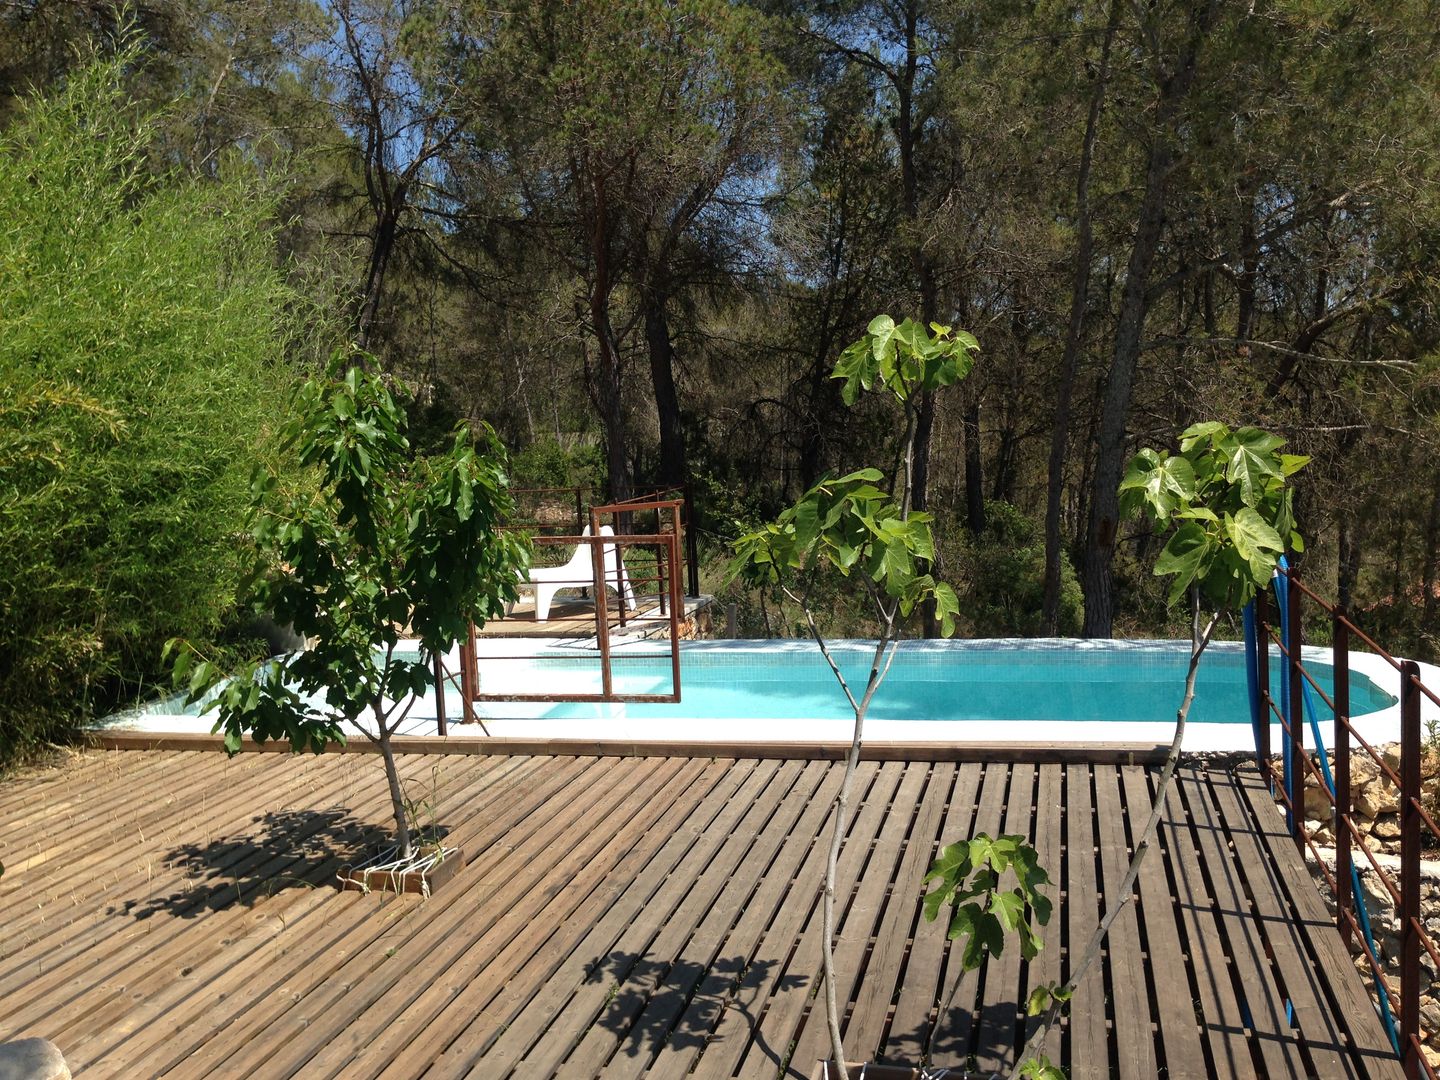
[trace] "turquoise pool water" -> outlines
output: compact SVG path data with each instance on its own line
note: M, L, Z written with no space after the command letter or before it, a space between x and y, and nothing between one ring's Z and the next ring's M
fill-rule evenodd
M1186 649L1147 644L1063 646L926 642L903 645L868 714L875 720L1135 721L1172 723L1182 692L1188 657ZM624 703L624 715L635 718L714 718L843 719L852 716L828 666L813 645L762 643L739 645L726 642L682 645L682 701L668 704ZM1191 723L1250 724L1243 653L1236 647L1213 647L1202 659ZM667 693L670 688L669 656L614 655L614 687L619 693ZM546 656L532 659L534 684L599 690L596 660ZM1398 700L1358 672L1351 671L1351 713L1356 716L1389 707ZM872 650L861 643L837 645L837 658L856 694L863 688ZM555 719L596 716L595 705L556 704L541 715ZM1329 694L1332 675L1330 666L1307 661L1307 667ZM1272 693L1279 695L1278 662L1272 661Z

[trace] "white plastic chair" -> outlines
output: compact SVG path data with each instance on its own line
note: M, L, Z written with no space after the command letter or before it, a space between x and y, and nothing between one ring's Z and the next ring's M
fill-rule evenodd
M555 567L531 568L524 584L533 588L535 596L535 622L546 622L555 596L562 590L580 590L593 588L593 564L590 544L580 544L566 565ZM605 585L622 598L627 610L637 606L626 569L619 562L617 548L613 543L601 544L602 576ZM614 536L613 527L603 524L600 528L600 536ZM581 536L591 536L590 527L586 526Z

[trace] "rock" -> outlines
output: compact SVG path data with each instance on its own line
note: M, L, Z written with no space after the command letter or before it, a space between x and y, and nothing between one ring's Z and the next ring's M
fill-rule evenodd
M1389 782L1388 777L1378 776L1368 782L1355 797L1354 804L1357 811L1362 815L1369 818L1377 818L1381 815L1399 812L1399 793L1397 788Z
M1377 817L1371 830L1373 836L1383 841L1398 841L1401 836L1401 829L1397 813L1386 813Z
M0 1044L0 1080L70 1080L71 1074L61 1052L53 1043L41 1038L28 1038Z
M1423 1030L1429 1033L1434 1033L1432 1038L1440 1036L1440 1003L1432 997L1427 996L1421 998L1419 1011Z
M1382 758L1387 766L1399 773L1401 754L1401 748L1399 743L1391 743L1385 745L1382 749L1381 754Z
M1304 798L1304 817L1312 819L1329 820L1333 812L1332 806L1328 792L1318 786L1311 786L1306 788Z
M1430 1066L1432 1070L1440 1071L1440 1050L1437 1050L1427 1045L1423 1045L1422 1051L1427 1062Z

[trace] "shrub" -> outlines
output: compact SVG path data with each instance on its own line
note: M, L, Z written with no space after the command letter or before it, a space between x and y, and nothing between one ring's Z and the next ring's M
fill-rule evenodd
M287 361L297 300L273 261L272 202L242 175L207 183L157 176L145 150L154 119L134 116L121 76L134 51L81 70L53 97L30 100L0 139L0 627L0 765L159 678L161 642L176 636L207 641L233 603L239 563L231 538L240 530L248 475L281 415L292 379Z
M993 501L986 506L986 527L977 539L966 537L959 555L956 576L959 582L960 606L976 637L1033 636L1043 633L1044 563L1043 529L1012 504ZM1084 602L1073 568L1062 556L1061 589L1058 632L1062 636L1075 636L1080 630Z

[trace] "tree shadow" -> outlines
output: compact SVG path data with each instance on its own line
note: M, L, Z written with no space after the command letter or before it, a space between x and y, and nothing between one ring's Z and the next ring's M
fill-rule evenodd
M253 829L242 836L225 836L208 842L181 845L163 856L162 870L181 873L183 879L174 889L141 899L127 899L110 907L109 912L143 919L160 912L190 918L239 905L248 906L286 889L333 887L339 867L359 862L389 838L389 832L378 825L359 821L342 807L323 810L283 810L253 816Z
M777 961L752 961L743 957L720 958L707 965L685 960L669 961L649 959L635 953L613 952L592 966L585 981L606 984L613 986L605 1007L594 1023L614 1033L621 1041L617 1053L632 1058L652 1058L663 1049L704 1051L728 1011L740 1011L748 1020L749 1033L778 1069L785 1060L786 1048L768 1047L756 1024L756 1014L751 1011L751 1002L763 1002L770 996L769 983ZM802 988L810 981L802 976L782 976L778 990Z

